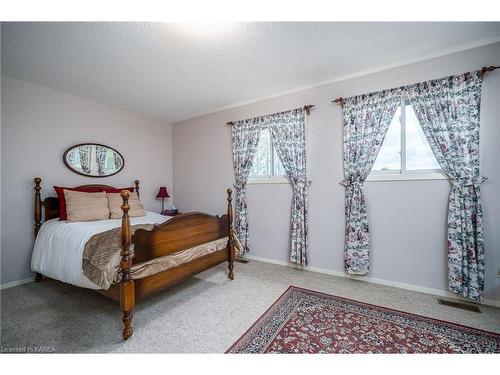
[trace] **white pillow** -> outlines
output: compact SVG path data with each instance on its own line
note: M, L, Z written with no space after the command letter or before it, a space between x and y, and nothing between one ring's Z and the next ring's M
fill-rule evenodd
M91 193L67 190L63 190L66 204L67 220L77 222L103 220L108 219L110 214L108 203L105 192L93 192Z
M115 219L122 218L123 214L121 207L123 203L123 200L120 193L107 193L107 200L109 208L110 214L110 219ZM129 213L129 217L134 217L145 216L145 212L137 194L137 193L131 191L128 203L130 207Z

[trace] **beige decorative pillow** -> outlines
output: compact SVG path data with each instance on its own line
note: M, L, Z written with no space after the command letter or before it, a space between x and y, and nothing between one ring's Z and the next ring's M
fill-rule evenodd
M107 197L111 219L115 219L122 218L123 214L121 207L123 203L123 200L120 193L106 193ZM134 217L145 216L145 212L137 194L138 193L132 192L130 193L129 202L130 209L129 212L129 217Z
M109 209L105 191L101 192L91 193L67 190L63 190L65 198L67 215L67 220L77 222L89 221L104 220L109 218Z

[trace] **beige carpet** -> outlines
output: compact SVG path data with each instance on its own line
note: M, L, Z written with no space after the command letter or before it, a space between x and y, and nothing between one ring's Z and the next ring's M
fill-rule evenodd
M45 346L60 352L178 352L183 353L216 352L221 353L231 346L290 285L294 285L340 296L500 333L500 309L492 307L482 307L482 314L439 305L435 296L274 265L252 261L246 264L236 263L234 282L227 279L227 264L220 265L168 290L139 303L135 310L134 323L134 335L126 342L121 340L121 315L118 305L95 292L48 280L37 284L31 283L1 291L1 345L3 349Z

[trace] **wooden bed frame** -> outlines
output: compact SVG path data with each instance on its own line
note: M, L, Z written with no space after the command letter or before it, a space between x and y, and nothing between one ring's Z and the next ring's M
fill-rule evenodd
M227 261L229 271L228 275L230 279L234 279L234 265L235 253L231 238L233 217L232 208L232 190L227 188L227 214L220 217L198 212L190 212L178 215L164 223L156 225L149 231L138 228L132 237L128 212L130 208L128 202L130 193L127 189L120 192L124 203L121 207L123 212L121 230L121 261L122 277L119 283L113 284L108 290L98 290L98 292L120 303L123 316L123 339L127 339L133 334L132 323L132 312L137 301L167 288L196 274ZM133 264L171 254L225 237L228 237L228 243L226 248L195 259L164 271L133 281L130 271ZM41 187L41 178L35 177L34 232L35 239L42 225L42 207L45 212L44 219L49 220L59 217L59 203L57 197L48 197L42 201L40 193ZM79 186L79 188L87 187L112 188L111 186L95 184ZM135 191L139 195L139 181L135 180ZM42 275L37 273L35 279L38 283L42 279ZM132 254L131 250L131 244L135 246Z

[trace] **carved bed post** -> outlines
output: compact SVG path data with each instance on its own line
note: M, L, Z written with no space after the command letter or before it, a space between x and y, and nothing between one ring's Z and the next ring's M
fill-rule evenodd
M132 311L135 305L135 295L134 282L132 279L130 271L132 264L132 257L130 252L131 240L131 233L130 220L128 214L130 207L128 201L131 193L127 190L122 190L121 195L123 202L121 208L123 212L122 220L121 235L122 246L121 257L122 279L120 285L120 304L123 315L123 325L124 323L123 337L126 341L133 333L132 326L132 320L133 318Z
M35 184L35 189L34 187L35 193L34 214L35 225L34 226L34 234L35 238L36 238L41 227L42 213L42 204L40 192L41 188L40 183L41 185L41 178L35 176L34 180Z
M234 247L232 244L233 220L232 195L232 189L228 188L227 191L227 200L228 204L227 208L228 222L228 235L229 239L227 247L228 251L228 263L229 273L228 275L231 280L234 280L234 275L233 271L234 267L234 260L235 256Z
M139 197L140 193L139 192L139 185L140 181L139 180L135 180L135 191L138 197Z
M35 240L41 227L42 215L42 204L40 191L41 189L41 178L35 176L34 180L35 184L35 189L34 187L35 192L34 215L34 219L35 223L34 228L34 235ZM35 276L35 281L38 282L42 279L42 274L37 272Z

